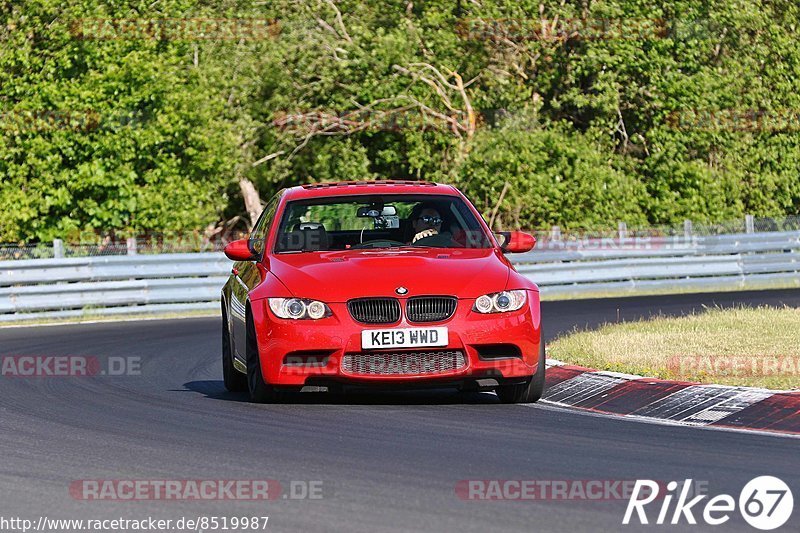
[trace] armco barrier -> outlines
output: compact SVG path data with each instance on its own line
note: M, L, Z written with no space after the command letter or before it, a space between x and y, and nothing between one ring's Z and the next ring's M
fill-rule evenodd
M129 314L217 309L220 290L230 272L231 262L220 253L184 254L140 255L8 261L0 262L0 322L49 317L55 318L74 317L96 313L109 314Z
M543 241L533 252L509 256L518 271L536 282L543 295L572 296L597 292L635 293L642 290L669 289L739 288L757 282L800 282L800 231L695 237L686 241L682 238L558 240ZM194 253L0 261L0 322L39 318L75 317L94 313L127 314L217 309L221 287L230 271L231 263L220 253Z

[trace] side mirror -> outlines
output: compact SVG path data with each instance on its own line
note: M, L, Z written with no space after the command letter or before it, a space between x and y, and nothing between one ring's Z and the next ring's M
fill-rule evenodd
M527 252L533 249L536 243L536 239L533 235L519 231L515 231L511 232L501 232L500 234L503 238L500 245L503 252L510 253L522 253Z
M234 261L250 261L258 259L252 252L250 248L248 239L241 239L229 243L224 249L224 254L230 259Z

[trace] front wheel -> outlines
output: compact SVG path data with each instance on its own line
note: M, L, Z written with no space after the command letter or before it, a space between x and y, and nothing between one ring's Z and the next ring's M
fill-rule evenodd
M246 354L247 382L250 401L256 403L269 403L277 400L277 393L275 389L264 381L262 373L257 343L255 328L252 317L248 312L246 322Z
M496 389L496 393L502 403L536 403L544 393L546 361L544 340L540 331L540 344L537 371L530 379L523 383L517 384L500 386Z

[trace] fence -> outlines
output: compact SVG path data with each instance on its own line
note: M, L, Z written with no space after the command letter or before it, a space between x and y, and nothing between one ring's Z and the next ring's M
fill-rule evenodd
M536 282L544 296L568 297L598 293L635 293L647 290L680 290L731 289L775 283L800 283L800 230L701 236L688 234L668 236L629 236L621 230L613 237L564 238L556 233L541 235L536 250L525 254L508 255L518 271ZM220 290L230 272L231 264L220 252L202 253L76 257L0 261L0 322L39 318L59 318L91 315L130 314L217 309Z

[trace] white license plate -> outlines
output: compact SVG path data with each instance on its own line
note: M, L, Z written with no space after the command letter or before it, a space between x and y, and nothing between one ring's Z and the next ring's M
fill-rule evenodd
M441 346L447 346L448 342L448 331L447 327L434 327L430 328L403 328L380 330L362 330L362 349L405 348Z

